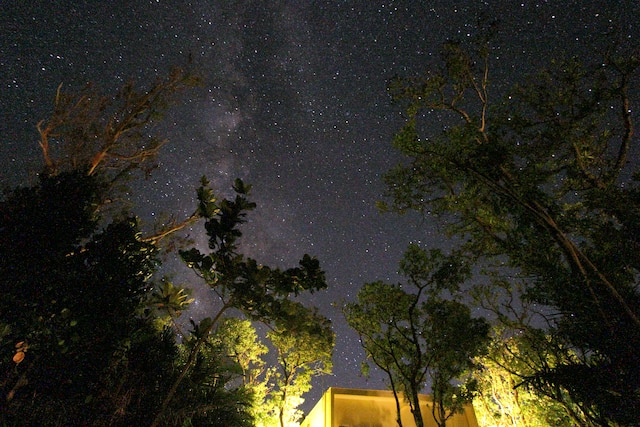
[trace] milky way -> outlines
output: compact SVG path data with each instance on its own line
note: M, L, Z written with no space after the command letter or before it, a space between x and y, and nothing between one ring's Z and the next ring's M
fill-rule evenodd
M383 195L382 174L400 160L389 144L402 119L399 110L390 103L385 91L386 81L395 75L415 75L437 64L439 45L448 38L471 39L477 34L477 23L499 18L491 56L491 78L496 99L506 84L545 63L554 55L584 54L610 31L637 39L640 7L636 0L602 1L287 1L76 1L72 7L49 1L8 1L3 1L0 17L0 150L2 186L29 183L39 166L35 122L47 116L58 84L75 89L92 80L107 92L132 79L143 83L167 72L171 67L189 64L202 73L205 86L192 92L169 113L161 129L170 141L160 159L160 167L149 181L139 184L133 196L139 214L148 225L168 212L184 217L194 210L194 190L201 175L207 175L220 195L227 194L236 176L252 184L258 207L245 228L244 253L266 264L290 267L305 253L317 256L326 272L330 288L307 299L332 319L337 336L334 376L319 381L307 406L328 386L385 388L378 374L368 381L358 374L362 355L356 335L347 328L339 307L343 301L352 299L362 283L379 279L396 281L397 262L408 242L447 246L434 219L378 213L373 204ZM176 276L195 289L198 301L190 315L205 317L210 305L204 288L176 263L169 263ZM204 246L206 241L199 226L188 231L198 246ZM441 123L433 122L435 132Z

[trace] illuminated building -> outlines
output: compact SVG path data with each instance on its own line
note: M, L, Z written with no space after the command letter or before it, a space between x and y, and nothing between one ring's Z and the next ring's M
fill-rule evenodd
M327 390L302 423L300 427L397 427L397 421L396 402L392 391L337 388L332 387ZM447 422L447 427L478 427L477 422L472 406L466 405L463 413L453 415ZM426 395L420 395L420 402L425 427L437 427L431 412L431 398ZM402 427L415 427L415 423L408 403L400 396Z

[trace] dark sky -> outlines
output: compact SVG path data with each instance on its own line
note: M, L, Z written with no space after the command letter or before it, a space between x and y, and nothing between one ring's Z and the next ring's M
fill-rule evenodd
M194 211L194 190L201 175L206 174L220 194L226 194L236 176L252 184L257 208L245 230L245 253L265 264L290 267L305 253L317 256L326 272L329 289L308 299L332 319L337 337L333 376L319 381L305 408L315 401L322 390L330 386L385 388L377 375L368 382L358 374L362 356L356 335L348 330L340 311L341 301L350 300L365 282L381 279L395 281L399 258L409 242L447 246L432 219L377 213L374 204L384 191L380 175L400 160L389 144L402 119L398 108L391 104L385 90L386 81L394 75L415 75L437 64L439 45L449 38L468 39L477 34L477 21L500 19L491 55L491 78L495 99L505 86L556 56L590 53L612 28L638 44L640 4L637 0L401 1L249 1L215 0L185 1L148 0L108 1L1 1L0 6L0 178L2 188L28 183L40 166L35 124L50 112L56 88L61 82L68 88L79 88L89 80L109 92L131 79L144 83L190 60L203 74L205 86L192 92L173 109L162 126L170 141L160 158L160 167L149 181L139 184L133 197L141 217L147 224L169 212L185 217ZM204 317L210 304L200 283L173 262L176 278L197 290L193 316ZM194 227L189 234L203 250L206 241L201 227Z

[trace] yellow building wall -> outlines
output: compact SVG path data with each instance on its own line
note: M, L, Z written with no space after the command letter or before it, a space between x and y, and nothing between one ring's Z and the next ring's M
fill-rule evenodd
M395 398L391 391L338 388L329 388L302 423L300 427L397 427ZM452 416L447 422L447 427L478 427L476 418L472 406L468 405L463 413ZM430 397L421 394L420 399L425 427L437 427L431 413L431 406ZM408 404L400 397L401 415L403 427L416 427Z

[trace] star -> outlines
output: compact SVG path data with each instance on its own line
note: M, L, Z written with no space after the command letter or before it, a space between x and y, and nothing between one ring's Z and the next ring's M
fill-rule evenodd
M639 2L623 0L605 5L598 1L554 1L488 2L439 0L428 2L400 1L251 1L217 2L198 0L187 2L147 1L120 3L87 0L75 7L37 0L29 3L10 1L4 4L0 38L0 152L2 185L8 187L28 183L40 164L35 123L49 114L58 84L77 89L91 80L108 92L131 78L142 83L188 62L203 73L204 86L174 107L160 126L169 140L152 180L139 183L132 193L137 212L147 225L163 214L189 215L195 208L195 188L203 174L223 196L237 176L252 184L256 208L244 230L243 248L246 254L265 264L288 268L305 253L317 256L326 272L329 288L306 299L332 320L337 337L333 377L321 379L304 403L309 409L327 386L385 388L383 377L376 372L367 380L358 371L363 356L357 335L348 328L339 307L354 298L362 284L376 280L398 281L398 261L409 242L420 241L426 246L447 246L435 220L414 215L399 216L379 213L374 204L384 193L383 174L401 159L390 144L403 119L386 95L386 81L395 75L418 75L438 64L438 46L448 38L471 40L478 34L477 23L497 19L491 62L492 95L497 100L508 83L515 82L559 54L583 53L616 25L622 37L638 37ZM168 263L173 274L193 288L198 301L192 307L193 317L205 317L210 300L201 282L177 261ZM187 232L200 248L207 247L203 228L194 226ZM442 123L434 116L433 129L441 129Z

